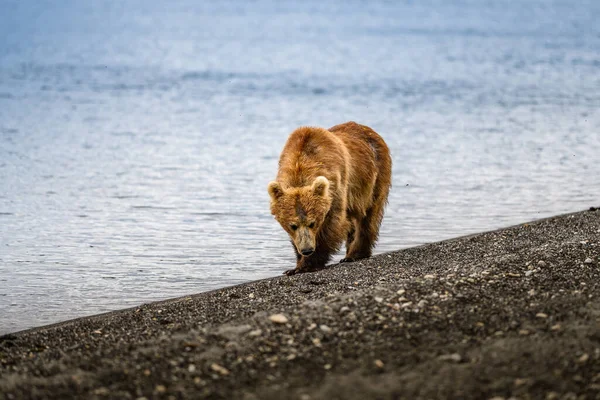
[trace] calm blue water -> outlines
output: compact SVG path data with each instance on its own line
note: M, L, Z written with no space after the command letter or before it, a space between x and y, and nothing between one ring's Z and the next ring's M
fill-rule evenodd
M278 155L290 131L302 124L329 126L351 119L369 125L385 137L394 155L394 182L378 253L600 205L600 1L537 0L417 1L197 2L0 0L0 333L197 292L280 274L294 263L292 250L282 230L269 214L266 185L275 175Z

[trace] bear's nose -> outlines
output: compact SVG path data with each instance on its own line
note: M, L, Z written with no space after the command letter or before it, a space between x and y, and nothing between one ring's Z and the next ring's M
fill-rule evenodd
M301 253L303 256L307 256L311 255L314 251L314 249L313 248L309 248L307 249L303 249L301 252Z

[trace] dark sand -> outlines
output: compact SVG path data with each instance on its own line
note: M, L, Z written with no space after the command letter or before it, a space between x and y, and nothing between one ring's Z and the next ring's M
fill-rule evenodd
M495 397L526 399L600 399L600 211L592 210L387 254L361 262L334 266L322 272L270 279L193 296L22 332L0 338L0 392L6 398L99 398L329 399L487 399ZM272 314L283 314L285 318L273 323Z

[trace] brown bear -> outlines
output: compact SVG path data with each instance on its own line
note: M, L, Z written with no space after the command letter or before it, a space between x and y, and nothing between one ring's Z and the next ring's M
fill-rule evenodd
M383 139L369 127L351 121L328 129L313 127L300 127L290 135L281 154L277 179L268 185L271 212L289 235L297 258L296 268L285 272L286 275L323 269L333 253L338 251L342 243L346 240L346 255L340 262L349 262L370 257L379 232L391 184L391 173L392 163L389 150Z

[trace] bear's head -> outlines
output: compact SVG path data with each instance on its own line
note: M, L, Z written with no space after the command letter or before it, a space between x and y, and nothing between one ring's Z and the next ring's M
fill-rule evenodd
M332 201L329 191L330 182L326 177L318 176L309 186L286 188L282 187L279 182L273 181L267 186L271 199L271 212L291 238L299 254L303 256L310 256L315 250L317 237L331 206Z

